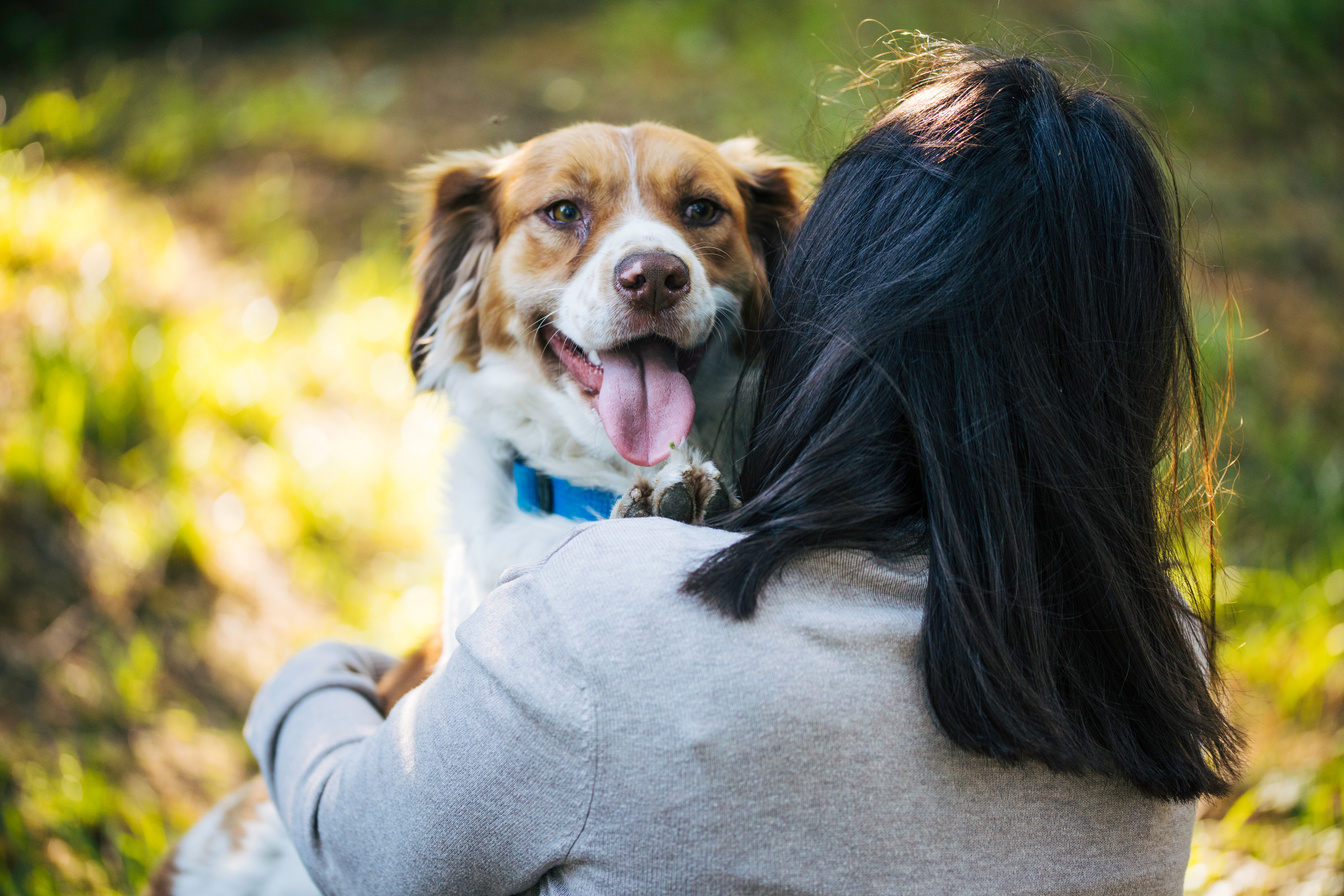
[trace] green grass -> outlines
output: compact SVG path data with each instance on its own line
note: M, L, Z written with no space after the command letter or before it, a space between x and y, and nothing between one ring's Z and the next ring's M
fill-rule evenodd
M434 624L440 571L434 538L441 448L452 435L441 406L412 396L402 352L412 309L396 181L429 151L522 139L572 120L663 120L720 140L750 131L776 147L824 163L861 124L871 94L842 93L831 64L854 65L888 25L972 39L1041 31L1090 58L1117 91L1135 96L1174 142L1189 214L1197 298L1215 319L1228 292L1240 311L1207 328L1210 369L1224 369L1227 326L1237 374L1227 446L1240 459L1225 522L1227 667L1253 749L1242 792L1206 809L1197 829L1188 889L1208 893L1344 893L1344 662L1344 325L1337 297L1344 293L1344 71L1337 53L1342 7L1326 1L1123 2L714 3L681 1L596 5L589 12L461 37L396 33L230 45L212 34L129 55L72 62L4 82L0 138L0 834L0 893L136 893L164 846L251 769L238 730L253 689L298 644L330 634L406 649Z

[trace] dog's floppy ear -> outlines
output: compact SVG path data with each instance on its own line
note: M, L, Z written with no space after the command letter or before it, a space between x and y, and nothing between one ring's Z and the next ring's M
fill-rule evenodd
M498 236L493 173L515 148L507 145L490 152L447 152L414 172L410 190L421 208L412 266L420 304L410 335L410 359L412 370L423 387L434 387L450 365L462 362L474 365L479 359L481 346L477 300Z
M747 229L757 267L755 290L742 309L743 324L748 334L758 331L764 325L769 306L769 283L782 259L783 254L806 210L817 181L815 169L807 164L782 155L771 154L763 150L755 138L741 137L721 143L718 148L721 155L739 171L739 185L747 210Z

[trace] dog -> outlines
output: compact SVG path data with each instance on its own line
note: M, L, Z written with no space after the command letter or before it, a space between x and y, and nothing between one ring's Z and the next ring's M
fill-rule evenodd
M387 708L446 661L454 629L478 604L506 567L541 559L582 519L660 514L696 524L732 503L731 449L737 435L728 414L733 392L769 308L769 276L800 219L815 178L809 165L763 151L752 137L716 144L652 122L625 127L588 123L553 131L517 146L442 155L416 173L413 189L422 204L412 268L420 301L410 338L410 361L420 389L445 395L464 432L448 458L451 535L443 619L439 633L379 681L379 695ZM264 790L256 780L223 801L187 833L153 878L152 894L258 896L315 893Z

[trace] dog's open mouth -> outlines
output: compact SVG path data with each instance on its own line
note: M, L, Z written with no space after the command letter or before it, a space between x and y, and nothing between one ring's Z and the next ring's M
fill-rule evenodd
M594 406L614 447L627 461L642 466L652 466L669 457L671 444L683 442L691 427L696 406L690 384L703 357L705 345L684 351L665 338L649 336L601 351L587 351L550 324L541 331L547 345L583 390L596 396Z

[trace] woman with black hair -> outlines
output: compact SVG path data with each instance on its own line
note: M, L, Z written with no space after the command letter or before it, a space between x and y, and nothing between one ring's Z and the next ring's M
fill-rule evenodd
M1196 581L1181 553L1179 469L1209 469L1195 342L1183 291L1178 221L1170 178L1137 117L1104 92L1067 83L1037 61L945 47L901 100L834 162L774 286L776 322L763 336L751 442L741 470L742 507L703 529L651 518L580 527L545 563L512 572L458 634L459 646L446 667L381 720L373 688L385 659L359 648L327 643L301 653L260 691L247 730L268 786L312 876L327 893L1180 893L1197 798L1227 791L1239 741L1217 700L1213 625L1186 604Z

